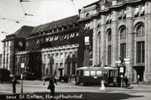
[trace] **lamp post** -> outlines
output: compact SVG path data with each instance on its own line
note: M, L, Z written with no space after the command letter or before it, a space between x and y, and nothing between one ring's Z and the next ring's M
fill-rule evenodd
M24 63L21 63L21 94L23 94L23 70L25 66Z
M124 72L124 66L120 66L119 70L121 79L121 83L121 87L123 87L122 83L123 84Z
M123 87L123 86L122 83L123 85L123 80L125 73L126 68L125 67L125 62L124 58L120 57L120 62L119 71L121 79L121 87Z
M130 62L130 58L125 58L119 57L119 60L115 62L118 66L118 69L119 75L121 79L120 84L121 82L121 87L123 87L123 84L122 86L123 82L123 79L125 75L126 71L126 64L129 64Z

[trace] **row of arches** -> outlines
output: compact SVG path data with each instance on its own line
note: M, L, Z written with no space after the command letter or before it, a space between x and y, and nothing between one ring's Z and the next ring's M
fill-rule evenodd
M138 74L140 77L140 81L144 80L143 79L144 72L145 66L145 25L143 21L141 21L133 23L132 27L127 26L126 24L122 24L116 27L116 30L112 30L112 28L110 27L107 28L103 34L101 31L98 32L97 37L97 49L98 49L97 51L101 52L98 58L95 59L99 59L103 64L104 65L114 66L115 65L115 61L119 59L119 57L125 58L130 57L131 63L126 67L127 75L131 74L130 70L131 72L132 70L133 78L135 78ZM103 58L101 59L100 59L100 55ZM131 28L132 30L129 29ZM116 31L117 33L114 32ZM99 48L101 47L102 49ZM102 42L103 40L103 44ZM135 71L135 75L134 73Z
M145 35L144 28L144 23L142 22L138 22L134 27L134 32L138 38L139 37L140 37ZM118 28L118 32L120 36L120 39L126 39L127 28L126 25L122 25ZM112 30L113 29L109 28L106 30L107 38L108 36L108 41L111 41L112 39ZM99 33L100 33L100 32L99 31Z
M133 37L133 41L132 45L136 48L134 51L135 52L134 57L135 61L133 62L138 63L144 63L145 57L144 58L145 53L143 52L145 52L144 47L145 40L144 36L145 38L145 25L142 21L138 21L140 22L134 23L133 29L130 34L129 31L130 32L128 27L127 26L123 24L118 26L117 30L116 31L117 33L112 34L113 30L110 27L105 30L105 34L101 34L101 31L99 31L97 36L98 36L97 42L98 41L102 42L101 41L100 39L104 39L102 40L106 43L104 44L106 49L105 52L106 50L106 55L102 56L105 57L106 61L104 63L108 65L110 65L114 63L112 60L113 59L112 55L116 55L112 53L115 46L115 44L113 48L113 41L117 41L116 44L118 46L116 46L118 50L117 53L118 53L117 56L119 57L126 58L127 52L126 54L127 50L128 44L127 44L129 40L129 35L131 35L132 39ZM98 47L102 47L103 46L99 46L100 45L103 43L97 43L99 44L98 46ZM141 47L142 50L140 50L139 46L140 47ZM116 34L116 38L112 36L115 36ZM113 40L113 39L117 39L118 40ZM141 52L141 55L139 55L140 53ZM100 48L98 49L102 50ZM99 58L98 58L99 60L101 59ZM104 40L105 38L105 42Z
M144 63L144 62L145 56L144 58L145 53L143 52L145 52L144 47L145 49L144 44L145 39L144 41L145 31L144 24L143 22L139 22L134 26L134 30L133 33L131 33L135 43L134 44L136 49L135 58L136 58L135 62L138 63ZM127 36L129 36L126 34L130 34L127 31L127 27L125 25L121 25L118 29L118 37L119 35L118 41L120 48L119 46L120 50L119 52L120 57L125 58L126 58L126 44L127 46L126 41L128 40ZM108 41L106 45L107 45L107 50L108 52L107 57L107 61L109 65L111 64L112 56L112 43L111 45L112 39L112 29L110 28L109 27L106 31L106 38Z

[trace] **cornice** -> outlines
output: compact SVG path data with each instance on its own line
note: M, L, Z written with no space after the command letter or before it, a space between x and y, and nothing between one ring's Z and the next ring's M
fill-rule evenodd
M91 17L86 18L82 18L78 20L78 22L82 22L89 21L95 18L100 16L100 15L108 13L114 10L117 10L119 8L126 7L124 6L132 5L143 2L149 1L151 0L130 0L126 1L122 3L116 3L118 4L113 6L103 9L105 10L98 10L98 13L94 15L89 16Z

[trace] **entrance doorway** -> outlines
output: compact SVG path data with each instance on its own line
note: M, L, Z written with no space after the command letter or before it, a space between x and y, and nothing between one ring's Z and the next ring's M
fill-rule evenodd
M59 69L59 80L61 81L63 77L63 68L59 68L58 71Z
M134 68L136 72L136 76L137 82L143 82L144 80L144 72L145 66L139 66L141 65L137 66L133 66L133 68Z

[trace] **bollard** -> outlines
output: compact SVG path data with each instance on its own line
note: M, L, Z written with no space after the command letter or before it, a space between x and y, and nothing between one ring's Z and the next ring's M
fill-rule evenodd
M105 90L104 80L101 80L101 85L100 90Z

